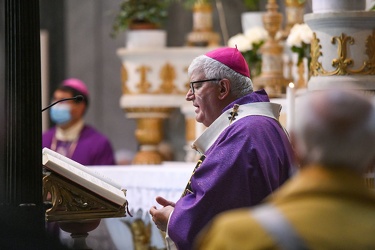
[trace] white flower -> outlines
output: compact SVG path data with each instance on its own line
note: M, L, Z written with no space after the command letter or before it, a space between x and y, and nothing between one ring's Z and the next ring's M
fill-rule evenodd
M259 43L262 41L266 40L268 36L268 32L262 27L258 26L256 26L251 28L247 30L246 30L244 35L249 39L250 43Z
M302 25L302 32L301 36L302 40L305 44L311 44L311 42L313 38L313 33L310 27L306 24Z
M257 26L247 30L244 34L240 33L232 37L228 40L228 45L229 47L233 47L237 46L238 50L242 52L245 52L253 49L253 44L256 44L266 40L268 36L268 34L266 30L262 27Z
M240 52L244 52L252 49L252 44L245 35L244 35L240 33L232 37L228 40L228 46L231 47L236 47L237 45L237 48Z
M294 46L298 47L302 47L302 42L306 44L310 44L313 37L313 33L309 26L306 24L295 24L291 29L288 37L286 42L289 47L293 47Z

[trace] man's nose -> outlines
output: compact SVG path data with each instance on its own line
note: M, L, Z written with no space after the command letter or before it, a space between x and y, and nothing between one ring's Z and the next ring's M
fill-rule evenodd
M185 99L188 101L189 101L193 100L195 96L194 93L193 93L191 88L190 87L186 95Z

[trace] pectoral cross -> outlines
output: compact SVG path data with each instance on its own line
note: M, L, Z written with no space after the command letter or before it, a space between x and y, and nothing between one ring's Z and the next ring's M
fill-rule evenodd
M234 104L232 111L231 113L230 111L230 116L228 118L230 122L230 125L235 119L236 121L236 116L238 116L238 112L239 106L238 104Z

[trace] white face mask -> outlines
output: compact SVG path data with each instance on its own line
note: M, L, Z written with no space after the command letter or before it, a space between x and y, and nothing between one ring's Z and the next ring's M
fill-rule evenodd
M70 105L64 104L59 104L57 105L56 105L50 109L50 117L53 122L59 125L67 123L71 121L71 109Z

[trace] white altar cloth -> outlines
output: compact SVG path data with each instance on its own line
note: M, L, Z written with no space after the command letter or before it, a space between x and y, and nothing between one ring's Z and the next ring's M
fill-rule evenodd
M195 163L171 162L166 162L161 165L143 165L121 166L93 167L89 168L108 177L119 184L127 190L126 195L127 200L129 203L129 210L134 211L142 210L148 212L151 207L157 205L155 201L155 196L162 196L167 199L175 202L179 199L192 173Z

